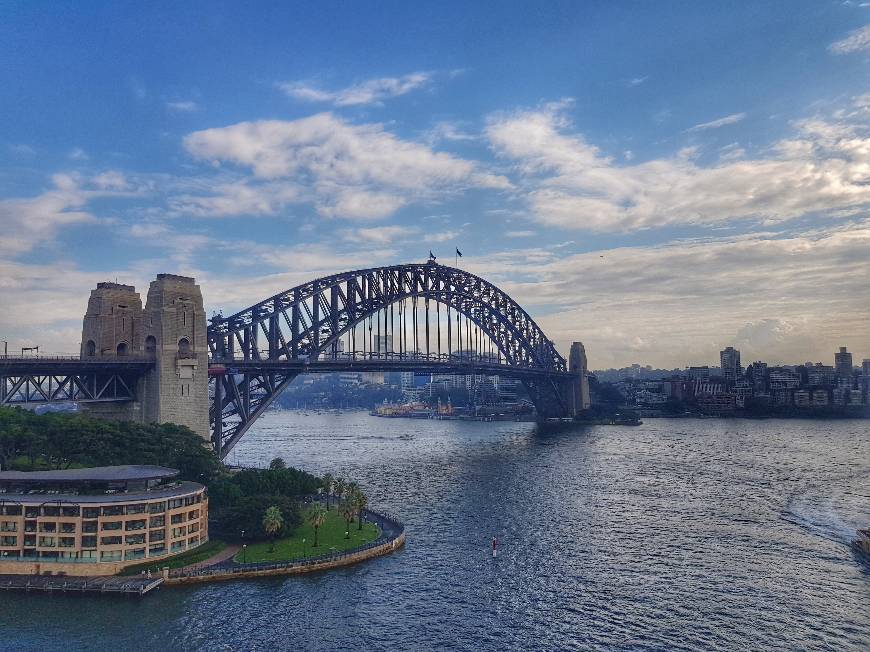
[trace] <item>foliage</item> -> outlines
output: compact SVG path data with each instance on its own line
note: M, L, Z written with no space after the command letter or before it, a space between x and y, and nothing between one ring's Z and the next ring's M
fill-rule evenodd
M274 551L274 541L277 534L283 527L284 523L283 515L277 506L273 505L267 508L263 516L262 523L263 530L270 538L272 545L270 550Z
M362 529L363 524L362 513L368 504L368 498L361 490L357 489L354 493L352 499L353 507L357 510L358 520L358 529Z
M264 540L273 536L280 537L289 535L301 521L299 506L295 499L279 495L246 495L216 509L210 509L211 522L210 527L212 534L223 539L235 541ZM265 527L264 513L271 507L275 507L280 514L282 520L279 528L272 534Z
M276 540L274 550L270 552L270 544L266 542L249 544L244 552L240 551L235 557L235 561L260 562L289 561L336 551L340 552L357 548L376 539L380 533L378 528L374 523L366 522L362 530L348 528L344 519L338 510L332 510L318 529L319 544L317 548L313 547L314 529L306 517L303 523L290 536Z
M172 424L143 424L102 420L79 413L51 413L40 415L17 408L0 408L0 466L5 469L11 467L21 470L50 469L62 469L77 466L104 466L130 464L153 464L178 469L182 479L207 483L219 475L223 466L199 435L185 427Z
M309 511L307 517L314 531L314 541L313 546L318 547L318 533L320 528L327 519L328 513L319 502L313 505Z
M334 487L334 483L335 481L333 475L330 473L325 473L321 478L321 483L323 490L326 495L326 508L329 512L330 504L330 496Z
M274 470L286 469L287 467L286 463L283 458L277 457L270 461L269 469Z

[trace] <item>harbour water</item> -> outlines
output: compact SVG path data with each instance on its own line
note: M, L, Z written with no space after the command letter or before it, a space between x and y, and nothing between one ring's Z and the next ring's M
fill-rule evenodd
M230 462L262 466L275 456L316 473L328 471L359 481L376 507L395 513L406 521L409 542L403 551L352 568L310 576L234 582L177 589L163 588L143 599L0 594L0 650L298 650L389 649L434 650L576 649L669 650L681 649L866 650L870 645L870 568L848 545L857 527L870 525L870 424L865 421L650 420L640 427L597 426L546 435L537 433L533 424L380 419L361 412L321 414L269 412L230 455ZM499 556L491 558L491 537L499 538Z

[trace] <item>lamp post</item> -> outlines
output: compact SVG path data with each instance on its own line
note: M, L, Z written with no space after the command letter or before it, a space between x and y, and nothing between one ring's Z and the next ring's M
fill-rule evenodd
M306 538L304 538L302 539L303 547L303 558L307 558L307 553Z
M242 546L243 552L243 563L246 563L246 552L247 544L243 544Z

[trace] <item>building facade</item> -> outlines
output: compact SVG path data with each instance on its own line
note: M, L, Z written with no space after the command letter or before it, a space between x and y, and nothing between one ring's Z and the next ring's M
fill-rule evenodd
M740 351L729 346L720 352L720 363L722 374L727 383L734 383L742 373L740 358Z
M154 561L198 547L208 540L208 501L205 487L201 484L174 480L179 471L155 466L118 466L34 472L0 471L0 573L23 574L112 575L129 565Z

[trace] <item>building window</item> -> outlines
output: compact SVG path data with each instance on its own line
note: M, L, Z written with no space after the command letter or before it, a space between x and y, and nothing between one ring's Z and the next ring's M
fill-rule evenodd
M82 509L82 517L86 519L98 518L100 512L99 508L93 507L95 508L86 508L88 507Z
M148 508L148 512L152 514L165 512L166 508L166 503L162 501L161 502L153 503L149 504Z
M177 541L172 543L170 548L171 552L175 552L186 549L185 548L185 541L181 540L183 541Z
M81 540L81 544L82 548L97 548L97 536L82 536Z
M65 522L61 524L60 532L65 533L74 533L76 530L76 524L72 522Z
M125 560L130 560L141 559L145 557L145 548L137 548L139 549L128 550L125 552L124 557Z
M118 506L106 506L102 508L102 516L116 516L124 514L124 508L123 504Z
M0 539L0 546L17 546L17 536L2 536Z
M185 515L182 513L178 514L175 514L171 516L171 524L176 524L183 523L185 519Z
M155 530L149 532L149 541L152 542L165 541L165 530Z
M159 556L165 554L166 550L165 544L158 545L154 545L149 547L149 556Z
M156 339L153 335L149 335L145 340L145 351L146 355L151 356L156 355Z
M117 356L122 357L128 355L128 347L126 343L122 342L117 345Z
M105 531L107 530L111 531L112 530L121 530L124 522L118 521L114 521L112 522L103 522L101 525L101 529Z
M165 526L165 516L156 516L150 518L149 525L150 528L161 528Z
M59 542L59 546L63 548L71 548L75 546L75 537L60 537Z
M128 530L136 530L145 529L146 525L146 520L144 519L139 520L127 521L125 529Z
M40 536L39 539L39 544L38 542L39 547L55 547L55 538L48 536Z
M145 543L145 534L126 535L125 539L125 543L128 545L143 544Z
M17 532L17 522L11 521L4 521L0 523L0 532Z
M82 533L96 533L98 530L98 521L83 521L82 526Z
M190 341L186 338L181 338L178 343L178 355L181 357L185 357L189 356L190 352Z
M127 506L126 512L128 515L145 513L146 509L146 505L143 503L138 504L132 504Z
M172 528L171 533L171 537L173 538L177 538L185 535L186 533L186 528L184 527L179 527L175 528Z
M122 542L122 537L118 536L111 536L107 537L101 537L100 542L101 545L120 545Z
M87 357L94 357L96 353L96 343L92 340L88 340L85 346L85 353Z
M100 555L100 561L104 562L113 561L120 561L122 557L122 553L119 549L118 551L102 551Z
M44 522L39 524L39 532L48 532L52 533L57 531L57 524L53 522Z

